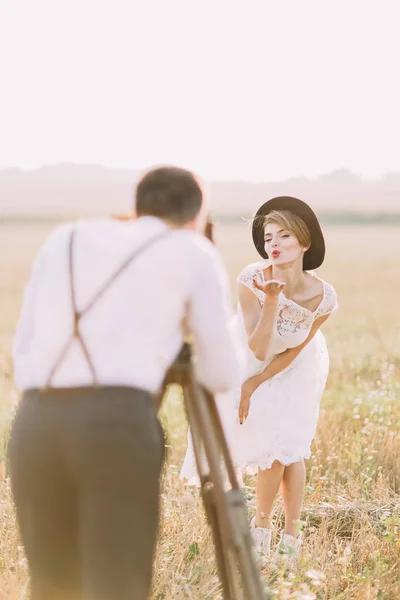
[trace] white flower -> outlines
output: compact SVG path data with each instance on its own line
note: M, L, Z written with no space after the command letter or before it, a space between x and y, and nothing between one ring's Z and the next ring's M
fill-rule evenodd
M317 570L311 569L306 572L306 576L314 580L320 580L318 581L324 580L326 576L325 575L323 572Z

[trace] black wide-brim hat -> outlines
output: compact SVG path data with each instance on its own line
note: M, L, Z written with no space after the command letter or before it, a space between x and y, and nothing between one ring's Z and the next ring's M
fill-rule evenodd
M284 210L292 212L301 218L307 226L310 232L311 240L310 248L304 253L303 266L303 270L312 270L318 268L323 262L325 255L325 243L323 234L317 217L308 204L301 200L294 197L286 196L280 196L271 199L263 204L258 210L253 221L252 235L254 244L258 252L265 260L269 257L265 250L263 217L265 217L272 211L280 211Z

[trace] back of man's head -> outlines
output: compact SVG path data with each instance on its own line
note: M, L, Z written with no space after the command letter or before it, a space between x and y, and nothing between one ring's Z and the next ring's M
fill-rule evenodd
M171 222L179 226L184 226L194 220L199 214L203 199L203 192L193 173L184 169L176 167L158 167L147 172L139 181L136 190L136 216L154 216Z

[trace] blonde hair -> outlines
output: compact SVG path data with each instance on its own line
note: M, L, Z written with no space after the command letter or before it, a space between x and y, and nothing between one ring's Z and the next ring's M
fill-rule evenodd
M295 237L303 248L308 248L311 244L311 235L308 227L301 217L288 210L273 210L263 218L263 226L264 230L267 225L271 223L278 225Z

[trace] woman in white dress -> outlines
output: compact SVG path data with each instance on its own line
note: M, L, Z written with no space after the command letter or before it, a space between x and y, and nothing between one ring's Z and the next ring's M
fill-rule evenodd
M301 544L296 525L300 515L305 483L305 459L310 458L310 446L316 430L320 400L328 376L329 360L325 340L320 328L337 306L334 288L311 272L322 264L325 254L324 238L316 216L306 203L291 197L278 197L268 201L259 209L253 222L253 242L263 260L247 266L239 276L239 299L237 313L231 323L246 349L246 381L239 381L229 393L217 395L216 400L235 465L243 473L257 473L257 509L250 525L258 553L268 556L270 552L271 534L270 516L274 499L281 486L285 515L285 528L278 546L279 552L297 556ZM189 431L188 448L180 476L196 484L196 470L191 439Z

